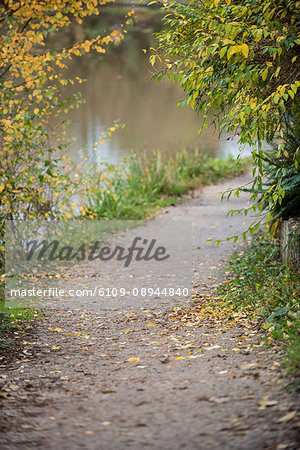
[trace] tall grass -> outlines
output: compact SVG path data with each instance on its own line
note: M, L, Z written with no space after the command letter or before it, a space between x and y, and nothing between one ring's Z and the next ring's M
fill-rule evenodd
M241 160L237 166L236 160L232 158L222 159L212 158L197 152L190 154L185 151L181 151L171 158L164 160L159 152L154 153L153 157L132 155L122 166L104 165L103 170L91 175L86 182L83 194L83 201L82 214L91 218L124 219L138 219L145 218L155 210L178 201L183 194L189 191L241 173L249 167L249 160Z

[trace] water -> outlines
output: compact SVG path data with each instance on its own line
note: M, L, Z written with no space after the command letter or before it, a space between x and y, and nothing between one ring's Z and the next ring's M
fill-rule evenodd
M152 79L153 69L149 62L149 54L144 54L142 50L154 45L153 31L158 31L161 26L161 16L157 13L150 12L145 9L140 9L138 23L130 29L123 43L119 47L113 46L105 56L94 53L73 60L65 75L73 79L77 76L87 79L86 83L80 84L79 88L86 103L67 114L73 120L68 129L68 137L73 139L68 152L75 161L86 159L93 164L105 161L112 163L119 163L132 152L141 153L160 150L162 154L169 155L183 148L190 149L197 148L206 153L215 156L238 153L237 139L218 139L218 131L214 125L210 126L199 136L198 131L201 125L201 117L197 116L193 110L188 108L181 110L176 106L183 97L183 93L177 86L166 80L160 84ZM63 35L64 45L68 45L68 40L74 39L91 37L105 27L110 28L116 25L121 18L111 6L105 14L73 30L71 34ZM117 120L127 126L113 134L111 141L107 140L101 145L102 135ZM69 86L64 94L69 95L74 91Z

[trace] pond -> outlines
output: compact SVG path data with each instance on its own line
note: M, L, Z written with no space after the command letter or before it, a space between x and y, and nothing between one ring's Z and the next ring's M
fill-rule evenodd
M68 136L71 140L71 145L67 152L77 161L84 159L93 164L102 162L119 163L132 152L143 153L158 150L166 156L182 149L198 149L213 156L225 155L230 153L234 155L238 154L237 140L228 138L218 139L218 131L214 125L208 126L199 137L198 131L201 125L201 118L191 109L181 109L177 106L184 93L168 79L160 83L152 79L153 69L149 61L149 54L142 51L154 45L154 34L161 28L161 16L159 12L143 8L138 8L138 22L130 28L121 45L111 47L105 56L94 53L73 60L66 72L66 77L73 78L78 77L86 79L86 82L79 85L85 103L67 114L72 121L68 129ZM60 37L67 46L73 38L81 40L95 36L107 29L117 28L121 19L120 10L110 6L100 15L79 26L73 26L71 32ZM116 121L126 124L124 128L116 131L110 140L102 140L102 135ZM75 92L71 86L66 89L65 94L70 95Z

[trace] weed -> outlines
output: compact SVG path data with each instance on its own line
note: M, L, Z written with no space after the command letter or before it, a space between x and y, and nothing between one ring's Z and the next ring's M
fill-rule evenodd
M291 371L296 371L300 369L300 301L299 274L282 263L279 258L279 243L269 237L258 235L252 241L248 249L234 255L230 263L229 269L231 273L231 277L219 287L218 292L220 298L237 311L248 310L248 315L259 323L261 327L267 334L267 343L280 345L285 355L285 365Z

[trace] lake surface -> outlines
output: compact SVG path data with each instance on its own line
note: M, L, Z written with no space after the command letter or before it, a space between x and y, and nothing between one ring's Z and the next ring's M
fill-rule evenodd
M191 109L181 109L176 105L183 97L183 92L168 79L160 83L152 79L153 68L149 62L149 55L142 51L154 45L153 32L158 32L161 26L160 14L143 8L138 10L138 22L130 28L122 44L118 46L112 46L105 56L94 53L73 60L65 75L73 80L76 76L87 79L85 83L78 85L85 103L67 114L73 120L68 129L68 138L74 138L68 151L75 161L85 159L93 164L102 162L119 163L132 152L142 153L160 150L162 154L169 155L184 148L190 150L196 148L213 156L230 154L237 155L238 151L236 139L218 139L218 130L212 125L199 136L198 131L201 126L201 118ZM122 17L110 6L105 13L62 36L65 46L71 39L82 39L91 37L106 29L116 28ZM111 140L105 140L101 146L102 134L117 121L125 124L125 128L114 133ZM65 94L72 95L72 87L67 87Z

